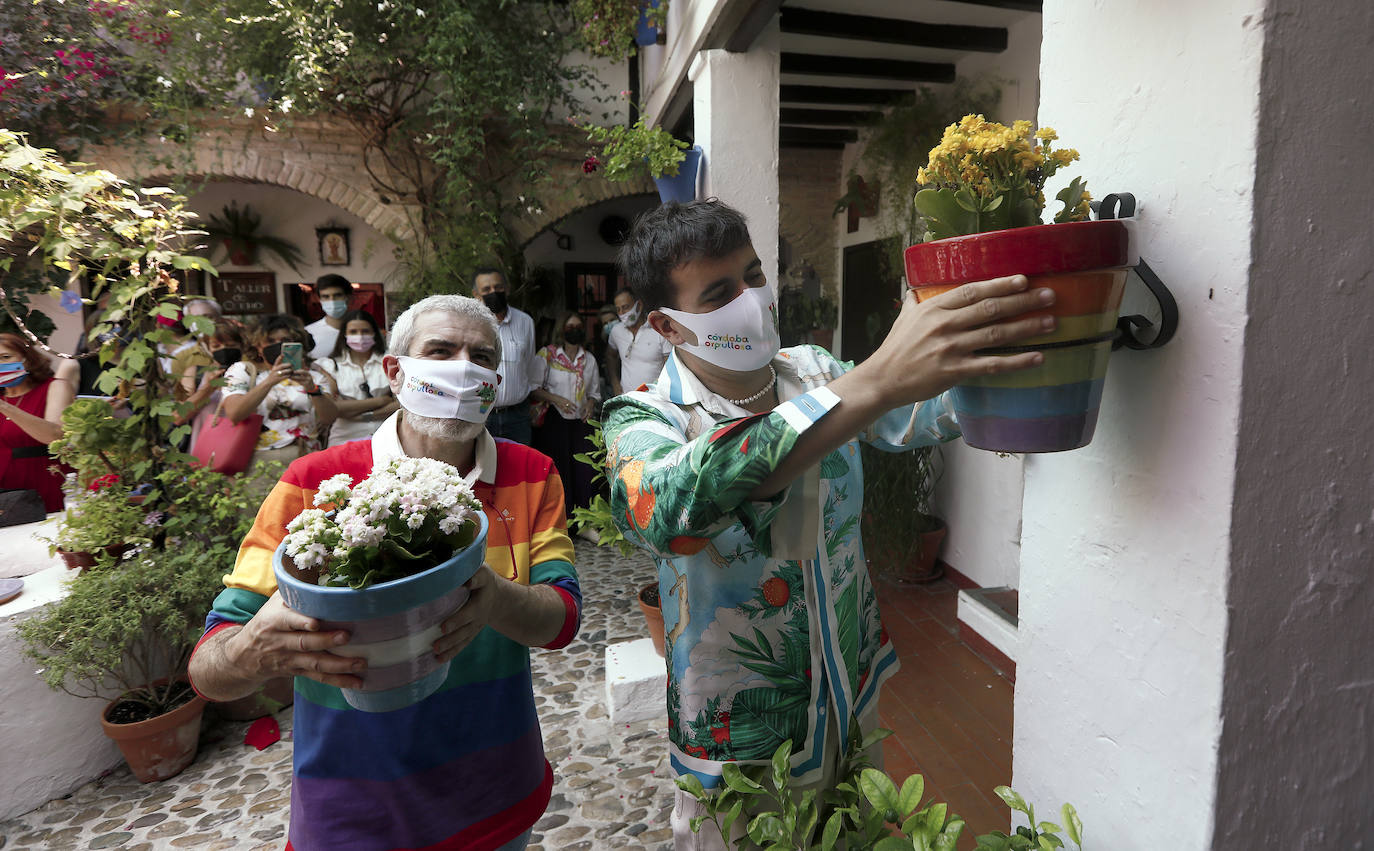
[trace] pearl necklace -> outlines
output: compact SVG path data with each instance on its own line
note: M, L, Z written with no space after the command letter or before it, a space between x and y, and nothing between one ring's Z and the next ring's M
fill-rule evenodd
M774 387L777 378L775 370L771 365L768 365L770 373L770 378L763 388L753 395L743 399L730 399L725 397L721 397L726 401L741 407L744 407L760 399Z

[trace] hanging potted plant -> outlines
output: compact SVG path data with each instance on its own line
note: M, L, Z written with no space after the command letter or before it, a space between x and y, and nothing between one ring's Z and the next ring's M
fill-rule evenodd
M223 208L219 215L211 215L204 228L207 238L213 243L220 243L226 249L231 265L244 266L256 264L259 251L265 249L275 255L294 270L299 271L299 264L303 259L301 251L295 244L280 238L258 233L263 218L246 203L241 209L236 202L232 202Z
M622 62L635 54L635 46L657 43L665 25L668 5L667 0L572 0L571 8L583 46L591 55Z
M689 145L659 126L648 126L642 111L634 124L608 127L591 124L582 125L590 140L600 146L600 154L589 153L584 163L584 172L590 174L599 170L606 179L614 181L629 181L640 177L647 172L654 181L662 201L690 201L696 198L698 176L703 152L701 148Z
M307 509L287 525L288 534L274 554L274 569L282 599L293 610L321 620L321 630L347 630L352 640L334 653L366 658L369 663L360 689L343 689L344 700L359 710L382 713L414 704L438 690L448 675L450 662L439 662L431 648L440 633L439 623L468 599L465 584L483 564L488 521L477 498L455 467L430 458L400 458L377 470L354 487L347 473L322 482L314 500L319 508Z
M909 247L904 254L908 281L921 301L969 282L1016 274L1028 275L1032 287L1053 289L1056 299L1053 307L1026 316L1054 315L1057 329L1013 348L990 350L994 354L1043 351L1044 363L1032 369L972 380L953 388L952 399L965 442L974 447L1001 452L1056 452L1085 446L1092 439L1127 272L1138 260L1130 224L1120 220L1090 221L1089 195L1079 177L1055 196L1062 205L1052 224L1041 224L1046 180L1079 156L1076 150L1052 148L1057 136L1048 126L1032 135L1030 122L1018 121L1010 128L972 114L949 126L918 176L922 189L915 194L915 207L928 229L925 242Z

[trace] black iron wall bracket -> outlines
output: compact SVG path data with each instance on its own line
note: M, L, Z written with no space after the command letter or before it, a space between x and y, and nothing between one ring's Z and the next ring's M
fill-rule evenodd
M1123 347L1135 350L1146 350L1160 348L1172 339L1177 329L1179 318L1178 307L1174 296L1142 257L1133 270L1158 302L1160 309L1159 326L1151 339L1143 340L1136 336L1135 330L1153 328L1155 324L1142 315L1136 314L1119 317L1117 325L1120 335L1113 345L1113 350ZM1132 193L1113 193L1090 203L1099 220L1134 217L1136 202Z

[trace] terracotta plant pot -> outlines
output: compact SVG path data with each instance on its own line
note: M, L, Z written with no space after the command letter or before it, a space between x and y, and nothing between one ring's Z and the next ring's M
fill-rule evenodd
M1131 223L1119 219L1034 226L945 239L908 247L904 255L908 280L921 302L966 283L1015 274L1028 275L1032 288L1051 288L1057 296L1053 307L1024 316L1053 315L1057 320L1056 330L1013 347L987 350L993 354L1014 354L1027 351L1043 351L1046 360L1034 369L975 379L953 388L952 398L965 442L977 448L1005 452L1053 452L1078 448L1092 441L1127 271L1138 262Z
M938 528L919 534L920 546L915 558L908 561L896 575L896 579L900 582L912 584L921 584L935 581L943 577L944 573L943 567L937 562L939 551L948 530L943 521L936 518Z
M125 724L114 724L107 720L108 713L120 700L111 701L102 714L101 723L104 733L116 742L135 777L142 783L163 780L175 776L192 762L197 752L202 715L207 702L197 694L192 699L168 713L144 721Z
M412 705L437 692L448 678L451 662L439 662L431 647L441 632L440 623L466 602L469 593L464 584L481 567L486 550L488 523L485 513L476 513L480 525L472 543L446 561L417 574L356 590L346 587L321 586L295 568L286 555L284 541L273 555L274 571L283 602L296 612L319 619L321 631L344 630L351 634L350 642L331 651L339 655L368 659L361 689L342 689L343 698L354 708L367 712L387 712Z
M75 569L82 570L97 565L97 554L89 551L70 551L58 548L57 553L62 558L68 569ZM107 546L103 549L105 553L117 559L133 549L133 545L125 543Z
M279 677L268 681L262 688L250 695L233 701L212 704L213 711L224 720L238 721L254 720L272 714L292 704L294 700L294 677Z
M660 605L647 603L645 599L646 593L652 591L656 596L658 589L657 582L640 588L637 594L637 601L646 619L649 633L655 652L661 657L665 657L665 632L664 621Z

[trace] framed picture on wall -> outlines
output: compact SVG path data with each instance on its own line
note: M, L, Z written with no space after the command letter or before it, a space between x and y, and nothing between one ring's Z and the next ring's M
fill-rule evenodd
M345 266L350 265L349 229L343 228L316 228L319 256L319 264L323 266Z

